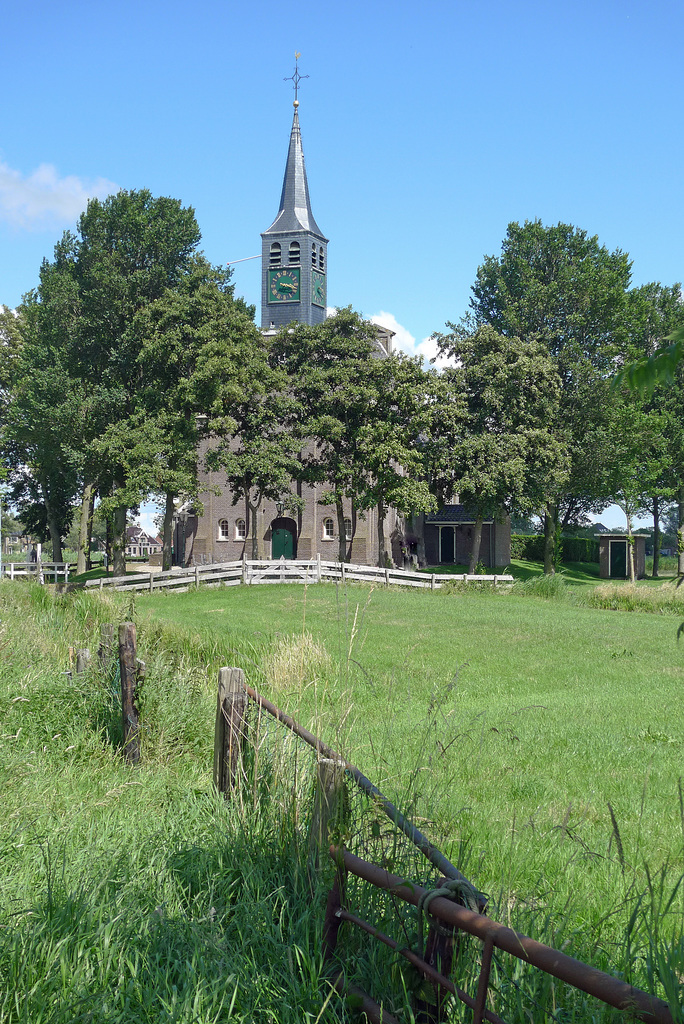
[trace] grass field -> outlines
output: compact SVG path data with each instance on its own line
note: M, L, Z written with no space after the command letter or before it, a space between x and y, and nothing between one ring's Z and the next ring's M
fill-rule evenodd
M681 879L684 848L684 811L681 798L684 654L676 639L679 603L652 590L624 605L652 611L615 611L591 606L591 601L611 602L610 589L557 587L551 600L534 594L534 581L509 594L420 592L326 585L229 588L147 596L79 595L54 602L43 589L0 587L0 700L4 786L0 902L0 1021L316 1021L327 990L318 953L321 899L310 891L298 857L298 831L281 807L257 809L247 820L211 796L211 759L216 667L235 663L279 704L317 730L418 819L420 826L492 899L491 915L664 995L659 978L669 978L677 1001L684 951ZM98 621L131 617L139 623L141 652L150 665L145 690L144 768L134 773L120 762L112 701L98 679L66 680L66 646L93 646ZM347 1011L335 996L320 1020L347 1020ZM556 1020L613 1019L577 1011Z

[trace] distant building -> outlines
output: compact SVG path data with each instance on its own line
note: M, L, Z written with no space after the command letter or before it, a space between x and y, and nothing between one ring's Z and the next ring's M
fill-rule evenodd
M127 557L148 557L153 554L161 552L163 547L161 539L148 534L139 526L133 525L126 528L126 544L125 553Z

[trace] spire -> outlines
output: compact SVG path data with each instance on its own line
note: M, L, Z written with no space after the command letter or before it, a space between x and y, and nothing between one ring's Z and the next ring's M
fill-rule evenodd
M275 220L265 233L282 232L309 231L323 238L322 233L315 220L311 209L298 114L299 100L294 100L294 113L287 160L283 181L279 211Z

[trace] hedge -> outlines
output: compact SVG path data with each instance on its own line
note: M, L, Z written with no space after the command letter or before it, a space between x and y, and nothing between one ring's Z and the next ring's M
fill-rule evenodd
M563 562L599 562L599 541L593 538L571 537L562 537L561 541ZM543 561L544 553L544 537L540 534L533 535L511 535L511 558L533 561Z

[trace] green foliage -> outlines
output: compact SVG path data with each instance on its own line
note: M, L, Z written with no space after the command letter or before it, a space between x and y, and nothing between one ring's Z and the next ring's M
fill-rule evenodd
M511 539L511 559L526 559L532 561L543 561L544 553L544 537L538 534L534 535L518 535L512 534Z
M547 599L562 599L568 596L567 582L561 572L533 577L525 581L516 581L513 585L512 590L516 595L537 597Z

